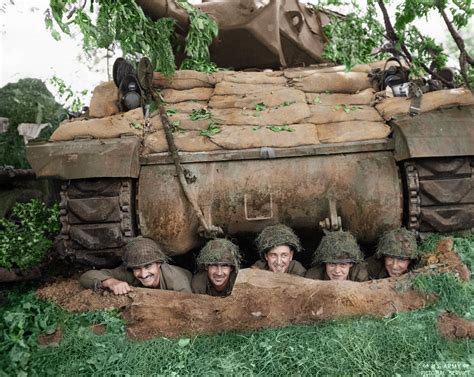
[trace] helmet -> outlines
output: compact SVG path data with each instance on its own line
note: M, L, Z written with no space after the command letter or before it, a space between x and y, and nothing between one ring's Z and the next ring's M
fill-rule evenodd
M240 255L238 246L233 243L229 240L221 238L208 241L204 247L201 250L197 258L198 268L202 270L206 268L206 266L213 264L225 264L234 266L235 269L239 269L241 257Z
M385 232L379 240L377 247L376 255L379 259L383 256L390 256L405 259L417 259L418 254L416 238L415 233L404 228L401 228Z
M313 256L313 265L324 263L358 263L364 260L363 255L355 238L351 233L344 231L332 231L334 232L329 232L324 235L320 243Z
M136 237L127 243L124 253L123 258L123 262L126 268L133 268L146 265L147 264L155 262L162 263L166 262L168 259L164 253L162 249L156 242L149 238L140 237Z
M275 225L265 227L257 237L255 242L259 253L261 258L264 259L265 253L270 249L277 246L284 245L289 246L292 250L299 253L302 249L299 238L297 236L290 227L282 224L277 224Z

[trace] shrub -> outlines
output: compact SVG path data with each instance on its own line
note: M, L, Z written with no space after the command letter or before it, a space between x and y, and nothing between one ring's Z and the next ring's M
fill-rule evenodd
M29 203L17 203L12 210L12 214L10 219L0 219L0 267L9 268L9 269L14 267L25 268L36 266L41 262L52 245L52 237L59 232L60 227L59 216L59 207L56 203L52 208L47 208L45 204L36 199L32 199Z

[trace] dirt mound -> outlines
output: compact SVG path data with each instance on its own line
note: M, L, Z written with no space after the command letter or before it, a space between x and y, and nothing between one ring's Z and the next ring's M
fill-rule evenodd
M443 313L438 317L437 324L438 329L439 333L445 337L450 339L461 338L474 338L474 321L469 320L460 318L455 315L451 313Z
M112 308L121 308L125 307L131 303L131 299L126 296L116 296L107 291L95 292L91 290L86 290L82 288L77 280L63 280L47 285L37 290L36 293L39 298L52 301L68 311L75 312L81 312Z
M453 251L453 243L445 239L426 260L435 263L430 266L421 268L399 278L382 279L363 283L348 281L329 281L313 280L287 274L278 274L263 270L244 269L239 272L232 294L225 298L179 292L137 288L125 296L117 296L105 291L82 290L77 281L64 280L37 290L39 298L50 299L67 310L72 311L88 311L114 307L122 310L127 324L127 334L134 339L148 339L159 336L173 337L178 336L216 333L228 331L248 331L294 324L308 324L325 320L347 318L364 315L386 316L397 312L419 309L436 298L432 295L428 295L412 289L399 290L398 285L408 286L413 274L455 271L466 276L459 258ZM455 334L473 334L457 323L453 328L452 321L447 323L442 327Z

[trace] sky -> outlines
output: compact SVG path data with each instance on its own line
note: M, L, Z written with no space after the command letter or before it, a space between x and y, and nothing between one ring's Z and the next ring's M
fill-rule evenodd
M44 14L49 4L49 0L13 0L14 6L9 0L0 0L0 88L10 82L15 82L22 78L29 77L39 78L46 81L54 76L61 78L75 91L79 92L85 89L90 91L102 81L108 80L106 59L88 63L81 48L81 42L64 35L59 42L53 39L45 27L44 20ZM429 20L421 20L418 25L423 32L443 42L447 34L444 24L437 16L430 16ZM99 57L105 57L106 51L105 49L99 53ZM115 61L116 55L111 61Z

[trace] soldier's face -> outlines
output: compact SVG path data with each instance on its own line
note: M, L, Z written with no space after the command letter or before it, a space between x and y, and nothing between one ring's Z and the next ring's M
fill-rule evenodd
M153 288L158 288L160 283L161 265L162 264L154 262L140 267L133 268L133 274L140 282L144 287Z
M229 280L232 269L232 266L226 265L214 264L216 265L207 265L207 272L209 280L213 286L218 292L223 291L226 287Z
M347 280L349 273L350 269L353 265L353 263L326 263L325 266L326 272L330 280Z
M270 270L274 272L282 273L286 273L292 260L293 256L293 252L288 245L279 245L267 251L265 255L266 260Z
M384 264L387 271L390 277L398 277L405 273L408 269L409 263L410 265L410 260L387 256L385 256L384 259Z

